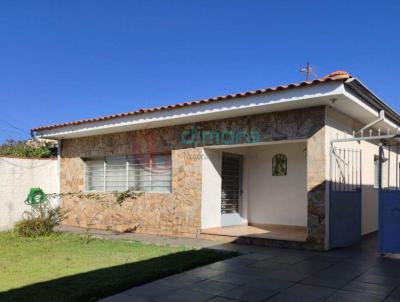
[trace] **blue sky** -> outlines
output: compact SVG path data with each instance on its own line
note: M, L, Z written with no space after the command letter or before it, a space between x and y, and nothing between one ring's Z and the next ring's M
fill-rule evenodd
M396 110L400 111L399 95L400 71L400 1L246 1L242 0L154 1L123 0L113 1L98 0L86 1L24 1L2 0L0 4L0 143L7 138L27 138L31 127L121 112L259 88L304 80L304 76L297 71L309 60L316 69L317 74L321 76L338 69L346 70L358 77L378 95Z

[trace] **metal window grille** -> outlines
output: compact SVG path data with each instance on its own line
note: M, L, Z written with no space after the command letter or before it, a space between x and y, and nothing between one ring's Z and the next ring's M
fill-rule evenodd
M123 191L128 190L144 192L171 192L172 174L171 154L162 154L160 155L146 155L124 156L112 156L103 158L89 159L85 160L85 191L91 191L109 192L116 191Z

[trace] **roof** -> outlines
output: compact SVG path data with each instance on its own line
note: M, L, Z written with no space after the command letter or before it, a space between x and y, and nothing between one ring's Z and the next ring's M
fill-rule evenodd
M291 89L308 86L334 81L345 81L352 77L347 71L335 71L326 76L310 81L305 81L298 83L294 83L250 91L239 93L230 94L226 95L192 101L185 102L172 105L158 107L147 109L140 109L135 111L105 116L62 123L37 127L30 130L34 132L36 131L47 130L70 126L74 126L87 123L91 123L108 120L143 114L160 111L172 110L180 108L221 101L229 99L244 97Z

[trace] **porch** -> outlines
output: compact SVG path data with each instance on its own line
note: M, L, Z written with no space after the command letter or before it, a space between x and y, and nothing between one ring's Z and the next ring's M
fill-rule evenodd
M234 225L236 226L218 227L210 228L202 230L201 234L210 236L215 236L215 238L226 237L226 239L232 239L234 240L241 237L264 239L282 240L286 241L305 242L307 238L307 228L300 226L276 225Z
M307 142L304 140L275 142L258 145L224 146L215 146L204 149L202 173L203 180L202 203L202 225L201 238L233 241L244 240L248 242L256 241L263 245L268 241L278 241L298 243L305 243L308 236L307 179ZM281 160L280 164L277 168L277 160Z

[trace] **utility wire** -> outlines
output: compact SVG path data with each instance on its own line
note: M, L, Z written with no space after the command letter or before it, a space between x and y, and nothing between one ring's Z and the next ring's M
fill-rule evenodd
M12 128L21 132L26 133L27 131L20 128L4 120L0 119L0 122L6 125L7 125Z

